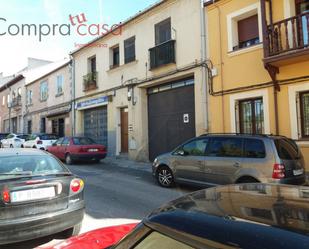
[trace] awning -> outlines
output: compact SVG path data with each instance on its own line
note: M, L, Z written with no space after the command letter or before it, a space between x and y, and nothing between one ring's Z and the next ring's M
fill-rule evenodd
M64 115L69 113L71 110L71 106L67 106L63 108L57 109L53 111L48 112L48 115L47 113L46 118L52 118L58 116Z

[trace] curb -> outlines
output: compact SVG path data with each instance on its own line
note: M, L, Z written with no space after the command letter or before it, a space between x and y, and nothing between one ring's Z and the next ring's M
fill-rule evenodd
M149 163L137 162L132 160L120 158L114 157L107 157L101 162L106 163L108 163L116 165L117 167L126 168L132 169L145 171L148 172L152 172L152 167L151 163Z

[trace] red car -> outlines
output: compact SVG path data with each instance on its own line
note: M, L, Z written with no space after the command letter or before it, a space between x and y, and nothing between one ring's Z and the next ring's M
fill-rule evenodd
M47 151L60 159L65 161L69 165L74 162L81 161L89 161L98 162L106 157L107 152L105 146L98 144L90 138L84 137L64 137L59 139L51 146L47 147Z
M110 227L103 228L94 230L69 239L62 242L54 246L46 249L104 249L116 244L124 237L131 232L135 228L137 224L124 224L126 225L121 225ZM40 247L36 248L39 249Z

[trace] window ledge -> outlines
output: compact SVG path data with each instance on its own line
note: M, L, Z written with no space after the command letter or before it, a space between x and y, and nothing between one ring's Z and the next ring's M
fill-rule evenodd
M55 97L59 97L63 95L64 93L62 91L61 93L57 93L55 96Z
M301 147L309 148L309 139L305 140L307 139L302 139L304 140L299 140L295 142Z
M250 52L261 49L263 48L263 44L261 43L248 47L239 49L234 51L230 51L228 52L228 56L231 57L239 55Z
M120 65L116 67L113 67L106 71L109 73L110 72L118 71L117 70L125 68L125 67L134 65L138 63L138 60L134 60L134 61L129 62L125 64Z

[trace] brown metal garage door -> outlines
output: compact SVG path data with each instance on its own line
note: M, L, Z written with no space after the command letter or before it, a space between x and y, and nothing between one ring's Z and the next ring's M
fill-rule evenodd
M149 139L149 158L152 162L155 158L155 157L163 153L169 152L185 141L195 136L195 120L194 87L194 79L187 79L185 80L179 81L149 89L148 92L148 105Z
M101 108L97 108L86 110L84 112L84 135L93 139L98 143L105 145L107 148L107 107L99 107Z

